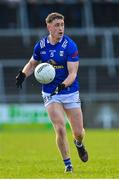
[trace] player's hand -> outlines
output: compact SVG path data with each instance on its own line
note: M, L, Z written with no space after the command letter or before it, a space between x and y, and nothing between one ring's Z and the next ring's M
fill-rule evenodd
M63 84L59 84L58 86L55 90L51 95L51 96L59 93L61 90L65 89L65 84L61 83Z
M17 88L22 88L22 84L25 79L26 76L25 73L24 73L20 70L17 76L16 77L16 84Z
M57 88L56 88L58 92L58 93L65 88L65 84L61 83L63 84L59 84Z

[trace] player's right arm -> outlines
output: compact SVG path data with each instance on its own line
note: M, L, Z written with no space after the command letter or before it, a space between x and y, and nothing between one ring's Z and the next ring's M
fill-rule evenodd
M40 55L39 51L40 53L40 48L39 43L37 43L34 48L33 56L31 58L21 71L19 71L18 75L16 77L16 84L17 88L22 88L22 84L25 79L26 78L31 75L34 71L35 67L37 66L40 59Z
M26 77L30 76L34 71L35 67L38 65L38 61L34 60L32 56L28 63L24 66L24 67L22 71L21 69L16 77L16 84L17 88L22 88L22 84Z
M25 75L27 77L31 75L34 71L35 67L38 65L38 61L34 60L34 59L32 56L31 59L29 61L24 67L22 71Z

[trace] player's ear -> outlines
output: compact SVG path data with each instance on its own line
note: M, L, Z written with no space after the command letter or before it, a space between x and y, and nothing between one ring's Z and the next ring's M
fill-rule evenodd
M49 32L51 30L51 26L48 22L47 24L47 28Z

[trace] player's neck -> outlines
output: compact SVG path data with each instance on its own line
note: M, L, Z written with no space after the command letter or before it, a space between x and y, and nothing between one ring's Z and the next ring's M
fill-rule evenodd
M50 44L54 45L58 43L59 42L61 38L59 39L60 38L57 39L54 37L50 35L49 34L48 39L50 43Z

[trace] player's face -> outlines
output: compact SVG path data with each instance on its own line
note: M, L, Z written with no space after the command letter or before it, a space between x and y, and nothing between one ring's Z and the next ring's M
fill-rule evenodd
M64 34L64 20L60 19L56 19L52 21L53 22L49 24L48 29L52 37L58 40L61 39L61 38Z

